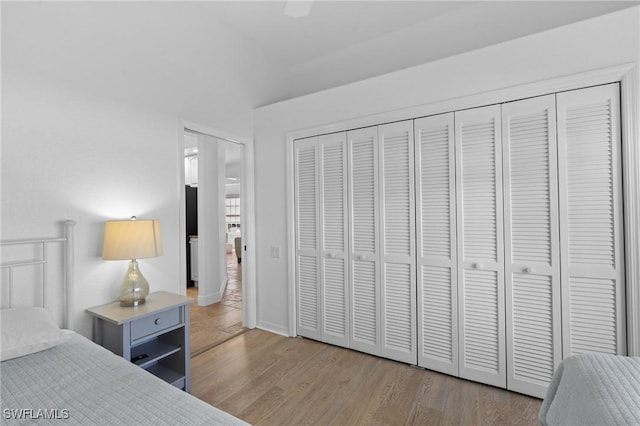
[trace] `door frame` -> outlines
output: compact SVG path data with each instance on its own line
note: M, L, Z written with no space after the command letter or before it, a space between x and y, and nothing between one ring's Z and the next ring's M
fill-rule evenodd
M629 356L640 356L640 139L640 124L638 120L640 113L640 66L637 61L565 76L552 77L548 79L440 101L403 109L347 119L339 122L292 131L286 133L286 157L287 225L289 318L288 331L290 336L297 336L297 315L295 273L294 172L293 168L294 160L293 140L302 138L410 119L414 119L447 112L507 102L557 92L616 82L620 82L621 102L623 189L623 209L624 223L626 307L627 335L627 351Z
M184 134L185 130L191 131L240 145L242 149L241 158L241 176L240 187L242 239L244 250L241 257L243 304L242 315L244 328L255 328L257 320L257 307L256 290L255 227L254 180L254 139L236 135L217 129L184 120L179 120L178 125L178 172L179 214L180 262L181 292L186 294L186 245L181 242L186 241L185 173L184 158Z

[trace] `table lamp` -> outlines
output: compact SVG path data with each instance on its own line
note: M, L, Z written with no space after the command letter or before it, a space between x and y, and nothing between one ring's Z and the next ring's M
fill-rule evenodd
M105 223L102 259L107 260L130 260L127 272L119 290L120 306L137 306L145 303L145 299L149 292L149 285L139 269L137 259L156 257L162 255L163 251L159 220L138 220L135 216L128 220L113 220Z

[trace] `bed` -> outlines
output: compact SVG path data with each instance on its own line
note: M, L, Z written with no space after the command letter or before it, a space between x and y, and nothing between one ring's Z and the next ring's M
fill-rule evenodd
M575 355L567 358L560 363L549 386L539 413L539 419L542 425L640 425L640 358L594 353Z
M0 350L2 424L24 424L57 422L72 425L104 424L109 425L241 425L245 422L196 398L156 377L67 328L72 324L73 264L73 221L65 221L64 237L6 241L2 241L2 308L1 314L2 343ZM63 296L56 299L53 282L48 278L52 271L62 277ZM25 279L33 282L34 278L39 282L27 292L21 290ZM25 259L19 259L6 254L15 246ZM60 245L62 254L57 257L50 254L52 245ZM61 314L57 308L52 310L53 305L64 308Z

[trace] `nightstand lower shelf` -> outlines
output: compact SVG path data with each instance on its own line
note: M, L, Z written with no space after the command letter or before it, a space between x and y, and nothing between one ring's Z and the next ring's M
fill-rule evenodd
M153 341L142 344L131 349L131 361L138 366L142 368L146 368L156 362L171 355L180 351L182 346L165 342L158 339L151 340Z
M185 375L179 373L163 365L158 363L147 368L146 370L154 375L171 384L179 388L183 388L185 381Z

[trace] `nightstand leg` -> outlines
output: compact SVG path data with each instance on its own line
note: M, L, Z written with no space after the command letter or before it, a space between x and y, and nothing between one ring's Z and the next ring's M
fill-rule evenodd
M93 321L93 341L99 345L103 345L103 341L102 330L99 323L100 319L94 316Z

